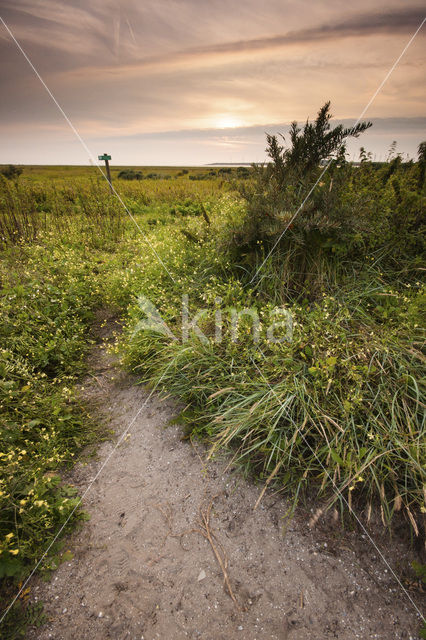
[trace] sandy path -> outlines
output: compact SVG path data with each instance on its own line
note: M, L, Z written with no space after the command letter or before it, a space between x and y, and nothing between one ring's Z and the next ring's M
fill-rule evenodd
M355 534L342 533L339 528L308 530L305 513L289 521L284 518L289 504L266 495L259 509L252 511L260 489L225 470L224 463L210 463L206 469L192 445L182 441L180 427L167 425L174 412L173 406L153 395L130 430L130 437L118 447L84 502L91 518L69 542L75 558L59 567L49 584L38 581L31 593L43 600L50 620L42 629L32 631L30 638L65 640L145 639L268 640L399 638L415 637L419 624L414 610L374 556L374 548ZM125 374L117 371L103 347L97 347L92 358L97 380L91 378L86 393L103 407L103 413L119 434L125 429L149 394ZM172 537L199 527L199 509L215 497L210 524L227 555L230 582L240 610L224 590L222 574L210 544L198 531ZM98 460L74 468L72 482L83 491L115 445L109 441L100 447Z

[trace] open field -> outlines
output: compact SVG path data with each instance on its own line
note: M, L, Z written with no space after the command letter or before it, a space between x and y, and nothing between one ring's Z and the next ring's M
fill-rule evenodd
M87 358L94 339L90 331L97 311L107 309L123 326L111 348L121 365L141 382L175 398L182 408L180 419L189 438L203 441L212 457L224 451L231 455L233 467L257 481L259 488L284 494L291 515L298 505L314 505L313 521L333 512L344 526L360 532L354 514L373 535L381 528L396 535L408 552L399 567L399 578L413 582L413 597L418 603L420 584L414 570L424 563L425 466L423 321L425 303L423 273L425 187L421 180L421 164L392 161L379 166L367 161L357 169L347 164L333 166L318 186L313 202L293 221L288 213L301 198L293 183L287 189L257 173L206 167L112 167L113 182L128 211L110 194L107 184L92 167L25 167L17 180L0 178L1 291L0 406L2 424L0 446L0 569L5 607L20 581L26 578L50 542L55 541L37 571L46 575L71 558L61 540L83 517L77 489L61 480L84 450L86 457L108 433L104 421L82 397L78 386L91 371ZM4 632L13 639L17 620L34 621L38 615L26 592L4 622ZM276 342L267 331L277 308L291 316L291 334ZM168 326L168 333L146 325L148 299ZM201 310L196 326L182 327L182 304L192 319ZM143 173L141 180L117 178L124 170ZM241 313L249 308L259 320L258 335L253 331L253 315ZM219 309L222 317L220 341L216 332ZM62 525L66 525L58 541L54 537Z
M80 165L15 165L22 169L22 177L28 180L41 181L44 179L69 179L73 180L77 178L99 178L99 168L94 166ZM154 173L162 176L169 175L173 178L185 176L177 176L184 170L193 175L201 175L213 171L218 172L221 167L213 166L139 166L115 166L112 162L111 167L111 174L113 179L118 177L119 172L131 169L133 172L140 172L145 175ZM0 171L7 166L8 165L0 165ZM104 164L100 163L100 167L104 172Z

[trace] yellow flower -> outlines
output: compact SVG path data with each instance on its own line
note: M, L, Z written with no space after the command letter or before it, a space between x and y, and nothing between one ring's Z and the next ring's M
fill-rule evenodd
M12 532L8 534L4 537L8 540L10 540L14 535L14 533Z
M14 555L17 555L19 553L19 549L12 549L8 551L10 552L10 553Z

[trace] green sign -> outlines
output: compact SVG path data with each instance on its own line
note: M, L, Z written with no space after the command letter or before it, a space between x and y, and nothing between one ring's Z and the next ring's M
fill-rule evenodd
M100 155L98 156L98 160L111 160L111 156L106 154L102 155Z

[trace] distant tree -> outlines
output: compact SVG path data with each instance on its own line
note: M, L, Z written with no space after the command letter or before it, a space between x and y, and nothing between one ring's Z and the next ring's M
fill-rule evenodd
M250 176L250 170L246 167L238 167L237 170L237 174L239 178L243 178L243 179L251 177Z
M22 172L23 171L21 167L17 167L14 165L9 164L8 166L1 169L0 171L2 175L8 179L14 180L18 179Z
M132 180L139 180L143 179L143 175L141 172L130 169L128 171L127 169L119 172L118 177L119 179Z

